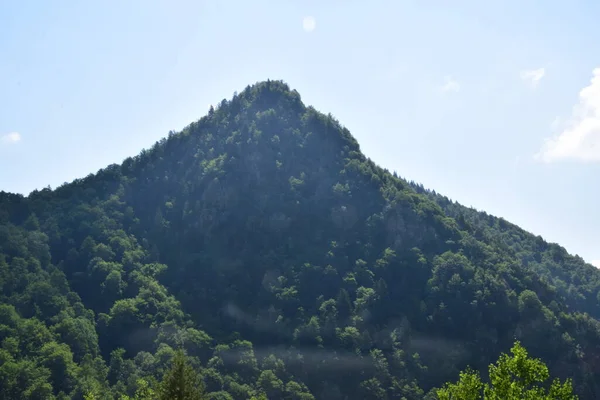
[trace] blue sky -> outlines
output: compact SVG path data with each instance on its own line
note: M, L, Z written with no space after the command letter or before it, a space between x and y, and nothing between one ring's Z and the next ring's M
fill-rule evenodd
M0 2L0 190L27 193L36 188L56 186L138 153L172 130L179 130L206 113L209 106L252 83L269 78L284 80L300 92L305 102L337 117L356 137L365 153L381 165L465 204L502 217L563 246L589 261L600 260L600 100L600 27L597 23L600 3L594 0L555 1L551 0L388 0L304 0L202 1L108 0L100 2L9 0Z

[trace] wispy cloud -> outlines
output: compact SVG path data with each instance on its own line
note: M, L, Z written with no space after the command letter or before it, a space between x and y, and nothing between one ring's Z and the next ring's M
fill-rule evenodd
M4 135L0 137L0 142L3 144L13 144L17 143L21 140L21 136L20 133L16 132L11 132L9 133Z
M520 75L521 79L526 82L534 88L538 86L539 82L544 78L546 72L544 67L536 69L521 71Z
M460 91L460 85L457 81L450 77L446 77L445 79L445 83L441 88L443 92L456 92Z
M312 16L307 16L303 18L302 24L304 31L309 33L314 31L316 28L316 19Z
M563 160L572 160L584 162L600 162L600 67L593 70L593 76L589 85L580 90L579 97L579 103L573 107L571 118L563 126L559 134L545 140L543 147L535 156L537 160L548 163Z
M593 260L592 259L591 264L594 266L598 268L600 268L600 260Z

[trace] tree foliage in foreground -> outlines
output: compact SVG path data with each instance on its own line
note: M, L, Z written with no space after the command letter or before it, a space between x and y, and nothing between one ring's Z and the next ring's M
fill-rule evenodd
M547 366L540 360L529 357L526 349L517 341L511 349L512 356L503 353L497 362L489 366L490 383L483 383L478 372L468 369L460 374L459 382L446 384L442 389L437 390L438 400L476 400L480 399L491 400L576 400L577 396L573 394L573 389L570 379L561 384L560 379L554 379L548 388L544 385L549 378L549 372Z

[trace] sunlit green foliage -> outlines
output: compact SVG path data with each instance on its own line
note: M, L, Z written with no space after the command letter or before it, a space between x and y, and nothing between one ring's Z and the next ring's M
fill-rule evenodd
M460 373L459 382L446 384L442 389L437 390L438 400L476 400L480 399L495 400L576 400L570 380L562 383L557 379L553 380L547 389L544 384L549 378L549 372L547 366L539 360L530 358L520 343L516 342L511 350L512 356L503 353L497 362L489 366L489 383L483 383L480 378L479 373L469 369Z

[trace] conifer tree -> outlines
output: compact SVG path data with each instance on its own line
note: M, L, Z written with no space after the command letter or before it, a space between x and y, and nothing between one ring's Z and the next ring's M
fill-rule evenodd
M159 392L159 400L199 400L203 399L204 389L203 384L200 378L188 361L182 349L178 350L173 357L171 369L165 373Z

